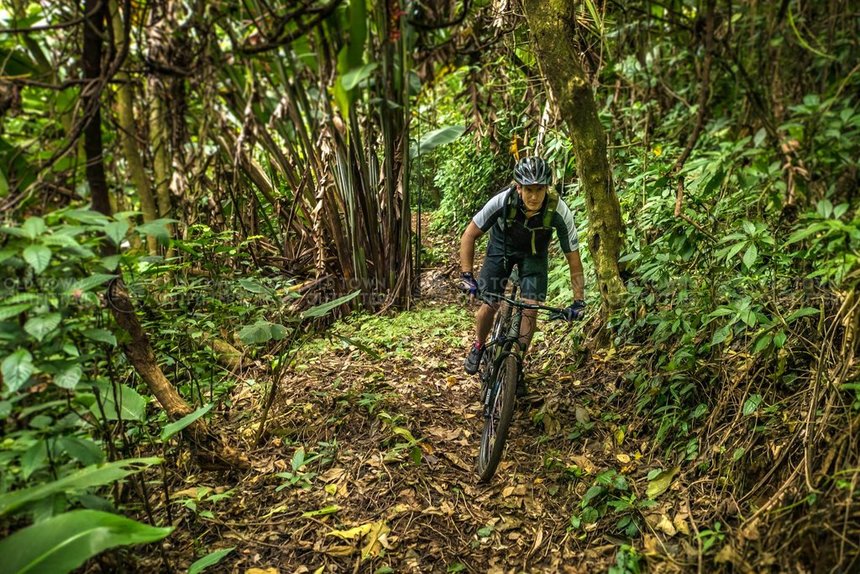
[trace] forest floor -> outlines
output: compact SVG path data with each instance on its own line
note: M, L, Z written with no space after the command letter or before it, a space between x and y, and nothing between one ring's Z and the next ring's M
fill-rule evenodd
M224 432L246 446L254 470L243 474L196 470L188 459L168 463L171 517L176 529L163 553L147 556L148 568L181 571L198 558L220 548L236 549L208 571L241 572L602 572L615 565L617 573L638 572L646 560L663 573L694 569L698 552L688 500L678 494L678 482L647 441L637 441L629 404L617 399L626 363L613 351L571 354L569 325L546 325L536 337L526 369L531 394L519 402L503 460L492 483L478 485L474 468L482 422L477 378L463 373L462 361L472 339L472 309L453 290L454 256L424 274L422 297L414 309L386 316L357 315L337 323L321 337L302 346L290 373L282 380L261 447L252 447L268 381L256 382L249 371L234 389ZM158 497L156 512L164 515L164 497ZM577 356L585 366L573 368Z

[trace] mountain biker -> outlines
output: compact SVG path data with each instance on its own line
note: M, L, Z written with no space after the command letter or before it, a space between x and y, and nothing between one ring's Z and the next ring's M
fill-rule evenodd
M526 303L539 303L545 301L548 281L548 250L554 229L569 266L574 302L564 310L567 320L582 319L585 311L583 270L579 252L577 233L570 210L566 204L550 187L552 179L551 169L545 160L539 157L526 157L519 160L514 169L514 184L499 192L475 215L462 236L460 244L461 289L474 299L479 293L491 295L503 294L505 284L511 273L514 264L518 264L522 297ZM484 302L476 313L476 338L465 360L465 371L471 375L477 372L498 305ZM524 354L530 343L536 323L536 310L525 309L521 323L520 340ZM492 230L480 275L477 281L473 274L475 243L479 236ZM518 385L518 395L526 391L521 380Z

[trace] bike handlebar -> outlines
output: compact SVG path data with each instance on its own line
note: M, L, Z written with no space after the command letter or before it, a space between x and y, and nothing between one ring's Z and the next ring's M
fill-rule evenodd
M551 314L550 319L566 319L564 316L564 309L546 306L546 305L526 303L520 300L515 300L503 295L496 295L482 294L478 297L483 301L489 304L492 304L500 300L506 302L512 306L524 309L542 310Z

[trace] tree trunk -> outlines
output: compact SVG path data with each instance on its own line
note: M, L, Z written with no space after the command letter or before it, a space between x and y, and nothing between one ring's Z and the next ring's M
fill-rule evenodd
M573 24L575 3L571 0L524 0L526 15L534 40L536 55L569 129L586 203L589 220L589 248L595 265L599 290L605 307L609 310L619 307L626 289L620 277L618 263L623 240L623 227L618 199L613 188L606 148L606 134L599 120L590 82L580 63L579 55L575 49Z
M170 159L171 130L168 121L165 84L163 78L154 73L149 76L147 84L147 94L149 110L149 125L150 143L153 155L153 171L155 192L159 218L170 218L172 213L172 204L170 188L172 177L172 163ZM168 18L170 8L168 2L163 2L152 11L147 48L151 59L160 62L170 62L170 45L173 29ZM166 225L168 232L173 237L173 225Z
M117 91L116 108L120 139L132 181L136 187L141 206L144 221L149 222L159 218L158 210L149 179L145 171L141 153L138 143L138 133L134 115L133 88L127 73L119 71L116 76L119 81L119 86ZM110 4L113 32L118 51L122 50L121 45L129 40L125 37L122 19L117 3L113 0ZM147 244L149 253L153 255L157 254L157 244L155 236L147 236ZM130 18L131 14L125 14L126 18Z
M111 210L103 160L103 148L101 131L100 94L103 84L101 80L101 62L103 54L103 45L105 13L106 4L99 0L86 0L84 10L83 58L82 65L85 80L81 95L83 113L87 115L88 119L83 130L86 161L86 175L90 190L93 210L110 215Z
M102 57L107 3L102 0L85 0L83 67L85 83L82 93L82 107L88 115L89 119L84 128L84 146L86 158L86 173L91 192L93 209L109 216L111 212L108 189L105 175L101 129L100 100L101 90L105 83L102 77ZM148 339L136 314L131 300L120 279L111 282L106 299L118 325L129 333L130 341L122 345L124 354L170 417L175 420L189 414L192 410L164 375L158 364ZM202 447L207 454L217 460L233 466L247 466L247 462L233 450L223 444L218 446L205 421L198 419L186 428L196 445Z
M161 80L157 78L149 78L149 104L150 108L149 127L154 159L153 165L154 167L155 183L159 218L165 218L170 217L172 210L170 194L171 166L169 159L169 144L167 120ZM167 228L172 230L172 225Z

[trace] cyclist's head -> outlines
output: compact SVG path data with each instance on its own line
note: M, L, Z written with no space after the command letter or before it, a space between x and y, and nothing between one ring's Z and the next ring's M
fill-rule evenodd
M546 185L550 184L552 180L552 174L549 166L545 160L539 157L526 157L519 160L514 169L514 181L521 186Z

